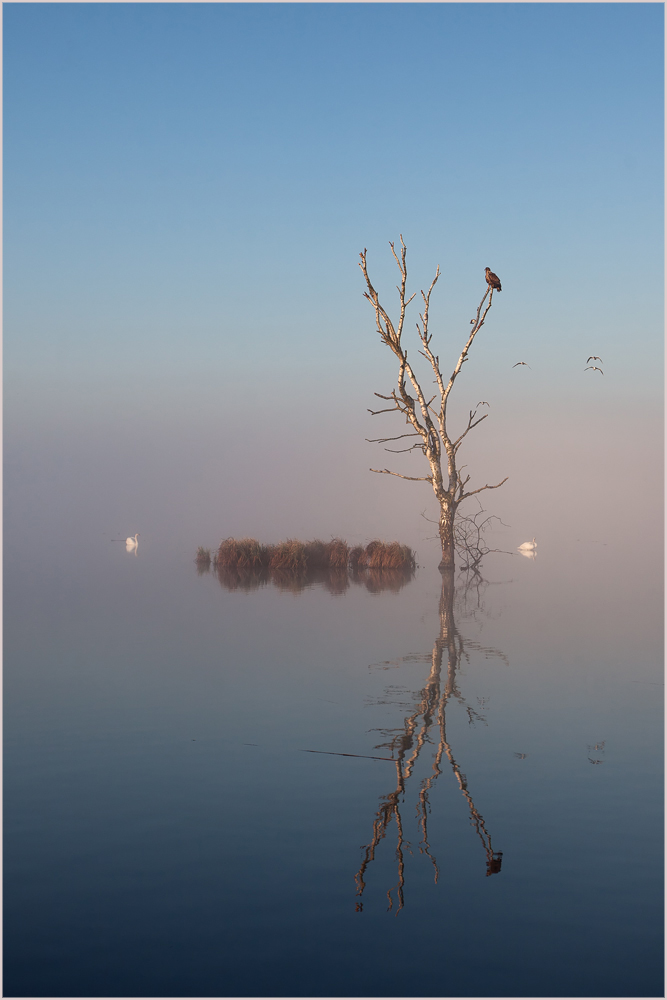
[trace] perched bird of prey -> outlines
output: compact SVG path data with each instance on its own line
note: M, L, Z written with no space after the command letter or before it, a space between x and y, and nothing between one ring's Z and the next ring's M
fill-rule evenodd
M583 370L596 370L600 372L600 373L604 375L604 371L596 366L588 366L588 367Z
M604 363L602 359L600 357L596 356L590 356L587 360L587 364L592 360L598 360L602 363Z
M512 366L513 367L519 366L520 365L524 365L530 368L532 366L530 366L526 363L522 361L521 361Z
M487 282L491 289L495 289L501 292L501 284L499 279L497 275L490 271L490 267L485 267L485 273Z

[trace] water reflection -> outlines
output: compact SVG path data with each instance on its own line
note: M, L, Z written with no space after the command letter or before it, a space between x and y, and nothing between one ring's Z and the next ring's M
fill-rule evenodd
M483 608L483 593L488 584L476 567L456 587L453 573L443 574L439 604L439 631L430 654L405 657L382 666L397 666L406 661L423 660L430 663L430 674L400 728L380 731L387 739L375 747L390 751L396 770L395 786L385 795L373 821L371 841L363 848L363 859L355 878L358 899L356 909L363 910L362 896L366 887L365 874L392 822L396 823L397 882L387 890L388 908L399 912L404 906L405 862L404 853L410 847L405 838L400 805L424 747L433 745L432 730L437 733L437 744L430 773L415 790L417 815L421 837L419 852L429 858L437 884L440 870L430 845L428 831L429 797L446 760L450 766L468 806L472 825L482 845L487 876L501 872L502 852L494 850L490 834L472 796L467 779L455 757L446 733L446 709L452 697L465 709L470 723L485 722L484 716L464 699L458 686L457 675L462 660L468 661L471 651L508 661L501 651L463 637L456 624L455 605L461 614L474 618ZM212 567L200 558L197 563L198 575L213 571L222 587L230 591L254 591L271 583L280 590L298 593L319 583L332 594L342 594L353 584L363 586L371 592L398 591L414 578L414 569L379 570L355 568L306 568L283 570L261 566L249 567L227 566L220 563ZM396 701L396 690L389 688L384 703ZM484 707L484 699L478 699L480 709Z
M214 568L220 585L228 591L242 590L247 592L259 589L271 583L280 590L295 593L299 593L315 585L321 585L333 595L340 595L347 591L351 584L362 586L372 593L379 593L386 590L397 592L414 578L414 569L330 568L302 568L297 571L274 569L267 567L230 567L219 564ZM210 572L210 567L198 561L197 572L201 575Z
M371 841L363 848L363 860L355 876L358 900L356 910L363 910L362 897L366 887L365 874L393 820L396 824L397 882L387 890L388 908L399 912L404 907L405 851L409 846L405 838L400 805L424 747L433 745L432 730L437 733L437 744L430 772L416 790L416 807L421 837L419 850L432 864L436 884L440 873L437 860L432 851L428 836L429 797L446 760L450 766L468 806L472 824L484 851L487 876L501 872L502 852L494 850L490 834L472 796L467 779L455 757L446 733L446 709L452 697L465 709L470 723L485 722L484 716L464 699L458 686L457 675L462 660L468 661L471 652L481 653L487 658L496 656L507 662L505 655L496 648L485 646L463 637L456 624L455 604L461 613L473 617L483 609L482 597L487 584L476 565L456 587L453 573L443 573L439 606L439 631L430 655L405 657L393 662L392 667L416 658L430 663L430 674L400 728L381 731L387 739L375 748L389 750L396 769L395 786L385 795L373 821ZM369 591L399 590L414 578L414 569L378 570L356 567L302 567L282 570L265 566L230 566L197 558L198 575L213 571L222 587L230 591L254 591L271 583L280 590L298 593L317 584L334 594L342 594L353 584L364 586ZM386 703L397 700L395 690L387 689ZM481 709L485 701L478 699Z
M386 795L375 816L371 841L365 846L362 864L355 876L358 897L357 912L363 909L362 897L366 886L365 877L368 866L375 858L377 848L387 833L393 819L396 824L396 855L398 871L396 883L387 890L388 910L394 907L392 892L396 892L397 914L403 908L405 875L404 851L407 845L399 806L420 755L427 744L434 745L429 732L435 728L437 732L437 744L430 775L423 779L416 794L416 807L421 835L419 851L429 859L434 869L434 881L438 882L439 866L430 846L428 834L429 796L442 770L443 758L447 759L469 808L472 824L484 850L487 876L501 872L502 852L494 850L490 834L472 797L466 777L455 758L446 733L446 711L449 701L453 698L466 709L470 721L484 721L483 716L465 701L458 687L457 673L462 659L468 660L470 651L482 652L485 657L497 656L507 662L501 651L463 638L456 625L454 608L457 595L453 573L443 575L439 607L440 629L430 655L425 657L432 665L425 685L418 695L419 702L405 718L401 728L384 732L390 738L376 747L390 750L396 762L396 786ZM458 591L458 596L464 605L474 593L479 609L484 581L478 572L466 579ZM407 657L399 662L416 657Z

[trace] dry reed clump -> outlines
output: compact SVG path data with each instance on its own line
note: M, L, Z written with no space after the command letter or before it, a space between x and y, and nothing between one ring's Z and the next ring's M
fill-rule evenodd
M289 539L271 547L268 565L271 573L289 574L297 576L305 574L307 567L307 548L305 544L293 539Z
M338 571L347 570L349 562L349 548L346 542L338 538L334 538L328 545L328 562L329 566L332 571Z
M413 551L407 546L397 542L385 543L378 540L373 540L363 549L356 547L352 552L350 561L353 569L360 570L367 569L376 571L381 570L386 570L406 572L413 571L417 565Z
M270 581L280 588L297 592L315 583L321 583L333 593L341 594L349 587L350 579L365 586L373 592L385 589L397 590L411 579L416 567L415 555L409 547L396 542L389 543L373 540L366 547L356 546L351 549L343 539L335 538L328 542L315 540L304 543L292 538L274 545L263 545L254 539L240 539L226 538L212 558L221 585L229 589L254 589ZM197 554L197 567L210 566L210 551L200 547Z
M304 551L306 563L309 568L319 568L325 566L327 562L327 543L319 540L308 541L304 545Z
M349 548L346 542L337 538L327 542L316 540L307 542L305 546L306 562L308 569L312 571L347 571L349 555Z
M387 570L412 571L416 570L416 561L415 554L409 546L401 544L397 542L392 542L385 546L381 568Z
M218 568L242 570L257 570L268 567L270 556L270 549L254 539L248 538L239 539L227 538L221 542L218 550L216 563Z
M364 555L364 550L362 546L357 545L350 550L349 557L349 566L352 572L355 572L361 568L363 568L363 563L360 565Z
M211 554L209 549L206 549L200 546L197 551L195 561L198 575L200 576L210 572L211 562Z
M269 554L268 567L272 573L304 575L335 571L346 571L348 566L349 548L342 539L334 539L329 542L315 540L304 543L293 539L268 547Z

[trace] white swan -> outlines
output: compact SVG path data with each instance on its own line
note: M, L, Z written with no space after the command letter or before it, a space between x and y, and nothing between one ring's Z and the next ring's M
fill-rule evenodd
M130 550L138 547L138 537L139 533L136 533L134 537L131 536L126 539L126 549Z
M527 542L522 544L518 546L518 551L535 551L537 547L535 537L533 537L532 542Z

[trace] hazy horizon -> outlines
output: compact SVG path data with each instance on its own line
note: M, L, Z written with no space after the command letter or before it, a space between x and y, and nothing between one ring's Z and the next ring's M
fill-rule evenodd
M80 541L93 533L134 534L188 550L234 534L271 541L286 537L398 538L435 553L422 513L438 515L431 488L369 473L379 465L421 476L419 456L390 456L364 439L402 433L401 419L367 413L395 383L397 368L376 334L357 261L366 246L370 272L388 308L395 310L395 266L387 243L403 234L408 248L409 290L418 292L442 268L432 307L433 342L448 373L459 356L490 265L504 283L453 393L453 427L479 399L490 401L489 418L469 436L461 455L475 487L510 476L502 489L481 495L486 508L509 524L512 546L535 535L544 543L594 531L618 532L620 507L643 544L659 530L662 495L662 8L655 4L236 5L136 4L12 4L5 6L5 491L8 555L37 537L47 551L55 532ZM404 335L416 358L414 301ZM589 354L603 357L604 376L584 369Z

